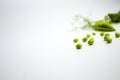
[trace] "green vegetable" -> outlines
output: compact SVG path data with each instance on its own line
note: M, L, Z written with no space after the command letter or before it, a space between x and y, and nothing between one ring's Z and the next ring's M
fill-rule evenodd
M80 43L76 45L76 49L81 49L82 47L82 43L81 45Z
M104 36L104 40L106 41L110 38L110 34L108 33L107 32Z
M90 20L91 19L87 18L77 15L74 21L76 22L74 23L79 23L81 19L79 18L82 18L82 22L80 26L82 26L82 29L91 29L89 28L96 30L96 31L100 31L100 36L103 36L104 41L107 43L111 43L112 42L112 38L111 38L109 33L104 33L107 32L116 31L116 30L112 25L112 23L119 23L120 21L120 11L117 13L109 13L105 16L103 20L99 20L95 22L90 21ZM97 34L94 32L91 33L93 34L86 34L86 35L82 40L82 42L87 42L89 46L90 45L93 45L94 43L94 38L91 38L91 36L95 36ZM73 41L75 43L76 43L78 44L74 44L76 45L76 49L81 49L82 48L82 44L81 43L77 43L79 40L78 38L74 38ZM115 34L114 34L116 38L119 38L120 36L120 32L115 32Z
M97 33L93 32L92 35L95 36L96 34Z
M112 38L107 38L107 43L111 43L112 42Z
M104 36L104 40L107 41L109 37L110 36Z
M100 36L104 36L105 34L106 33L102 32L101 31Z
M90 28L95 30L98 31L102 31L106 32L110 31L108 32L112 31L116 31L116 30L112 25L112 23L116 23L120 22L120 11L117 13L109 13L106 15L105 15L104 19L96 21L96 22L90 20L89 18L85 17L79 15L79 18L77 14L77 20L76 18L77 22L82 22L79 24L84 24L79 26L82 26L82 29L90 29Z
M108 13L107 17L109 17L109 22L114 23L119 23L120 21L120 11L117 13Z
M74 38L73 42L76 43L80 40L78 38Z
M102 20L100 20L96 22L95 23L92 27L94 30L101 31L115 31L114 27L109 23Z
M91 38L89 37L92 35L88 34L86 36L87 38Z
M111 36L104 36L104 40L108 43L111 43L112 42L112 38L109 37Z
M110 37L110 34L106 33L105 35L106 37Z
M86 42L87 40L86 36L85 38L82 39L83 42Z
M89 45L93 45L94 43L94 38L90 38L90 40L88 42Z
M120 36L120 32L116 32L115 35L116 38L119 38Z

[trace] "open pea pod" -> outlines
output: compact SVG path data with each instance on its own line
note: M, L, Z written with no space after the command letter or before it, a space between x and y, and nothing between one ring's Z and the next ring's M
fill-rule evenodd
M108 32L112 31L116 31L114 27L109 23L102 20L100 20L96 22L95 23L92 27L94 30L101 31L110 31Z

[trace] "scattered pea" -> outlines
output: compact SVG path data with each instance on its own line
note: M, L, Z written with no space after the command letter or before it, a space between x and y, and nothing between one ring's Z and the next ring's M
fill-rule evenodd
M112 42L112 38L111 38L108 36L104 36L104 40L108 43L111 43Z
M94 43L94 38L90 38L90 40L88 42L89 45L93 45Z
M86 36L87 38L91 38L89 37L92 35L88 34Z
M82 48L82 44L79 43L76 45L76 49L81 49Z
M109 37L111 35L107 33L104 35Z
M81 40L84 42L88 41L87 40L87 38L85 37Z
M76 43L80 40L78 38L74 38L73 42Z
M89 46L90 45L93 45L94 43L94 38L90 36L92 35L89 34L87 34L82 40L82 42L87 42ZM100 36L105 36L103 38L105 42L109 44L110 43L112 43L112 38L111 38L109 33L102 32L101 31ZM78 44L76 44L76 49L81 49L83 45L81 43L77 43L79 40L79 38L75 38L74 37L73 42ZM116 32L115 35L116 38L120 37L120 32ZM92 34L94 37L96 35L95 31L94 33L93 31ZM89 40L88 41L88 39L89 39Z
M107 41L107 43L111 43L112 42L112 38L108 38Z
M104 41L107 41L109 37L108 36L104 36Z
M93 32L92 35L95 36L96 34L97 33Z
M101 31L100 36L104 36L105 34L106 33L102 32Z
M120 32L116 32L115 35L116 38L119 38L120 36Z

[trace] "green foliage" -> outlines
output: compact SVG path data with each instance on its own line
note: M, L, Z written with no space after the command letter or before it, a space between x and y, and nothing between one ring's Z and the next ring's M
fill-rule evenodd
M107 18L108 21L109 19L109 22L114 23L119 23L120 21L120 11L117 13L109 13L107 14L109 15L105 16L105 20Z

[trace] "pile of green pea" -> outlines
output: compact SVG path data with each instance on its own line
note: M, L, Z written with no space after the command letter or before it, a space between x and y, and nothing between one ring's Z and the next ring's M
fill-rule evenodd
M74 42L76 46L75 45L76 49L80 49L84 46L82 45L83 41L85 43L86 41L88 45L93 45L95 41L93 37L91 37L91 35L95 36L97 34L94 32L91 33L93 34L85 34L87 35L83 38L82 39L82 43L80 43L79 42L79 38L74 38L73 41ZM112 39L109 33L102 32L101 31L99 35L102 37L103 37L104 41L106 41L107 44L108 42L108 44L112 42ZM114 36L117 38L120 38L120 32L115 32Z

